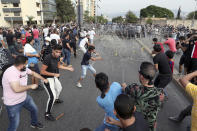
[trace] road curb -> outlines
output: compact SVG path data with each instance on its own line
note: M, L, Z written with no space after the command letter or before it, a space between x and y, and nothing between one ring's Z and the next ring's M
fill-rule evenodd
M175 77L175 75L173 75L173 81L179 88L182 93L186 95L185 96L189 99L191 99L191 98L187 92L186 94L186 92L182 86L179 81L180 77ZM142 40L136 39L137 43L139 43L140 44L142 48L144 48L147 53L153 58L152 54L152 50L141 41ZM177 74L178 74L178 71L175 67L174 69L174 73Z

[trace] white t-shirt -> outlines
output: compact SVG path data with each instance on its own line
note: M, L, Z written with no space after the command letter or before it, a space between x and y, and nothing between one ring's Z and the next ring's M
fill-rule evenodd
M93 30L89 31L90 39L94 39L95 32L96 31Z
M29 44L25 44L24 49L24 54L25 56L27 52L28 53L32 54L36 52L36 50Z
M82 39L79 45L80 47L84 47L87 42L88 44L88 38L84 37L86 38Z
M49 29L48 28L44 28L43 30L44 34L44 38L45 36L46 38L49 33Z
M56 34L51 34L50 36L51 40L55 39L57 42L57 44L60 39L60 36Z

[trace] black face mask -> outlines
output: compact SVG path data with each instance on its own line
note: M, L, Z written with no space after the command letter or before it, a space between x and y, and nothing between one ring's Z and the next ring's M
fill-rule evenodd
M26 67L24 67L19 71L23 71L22 72L26 71Z

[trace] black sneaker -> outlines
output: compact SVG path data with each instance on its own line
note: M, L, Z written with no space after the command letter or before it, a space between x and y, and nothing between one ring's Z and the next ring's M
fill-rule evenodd
M57 99L55 100L55 104L58 104L63 103L63 100Z
M45 119L51 121L55 121L56 120L55 117L52 116L52 114L45 114Z
M36 124L31 124L31 127L35 129L43 129L45 127L40 123L39 122Z

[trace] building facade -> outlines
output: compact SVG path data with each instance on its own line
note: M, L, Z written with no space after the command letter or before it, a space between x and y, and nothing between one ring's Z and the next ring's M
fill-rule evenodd
M45 20L47 23L49 20L52 21L54 17L53 17L54 12L56 12L56 7L55 0L1 0L0 9L0 20L1 18L0 26L2 26L9 27L17 24L22 25L26 25L28 24L30 19L32 19L33 23L42 24L44 24Z
M89 16L95 16L96 12L95 13L95 8L96 2L95 4L96 0L82 0L83 8L83 12L88 11L89 12Z

